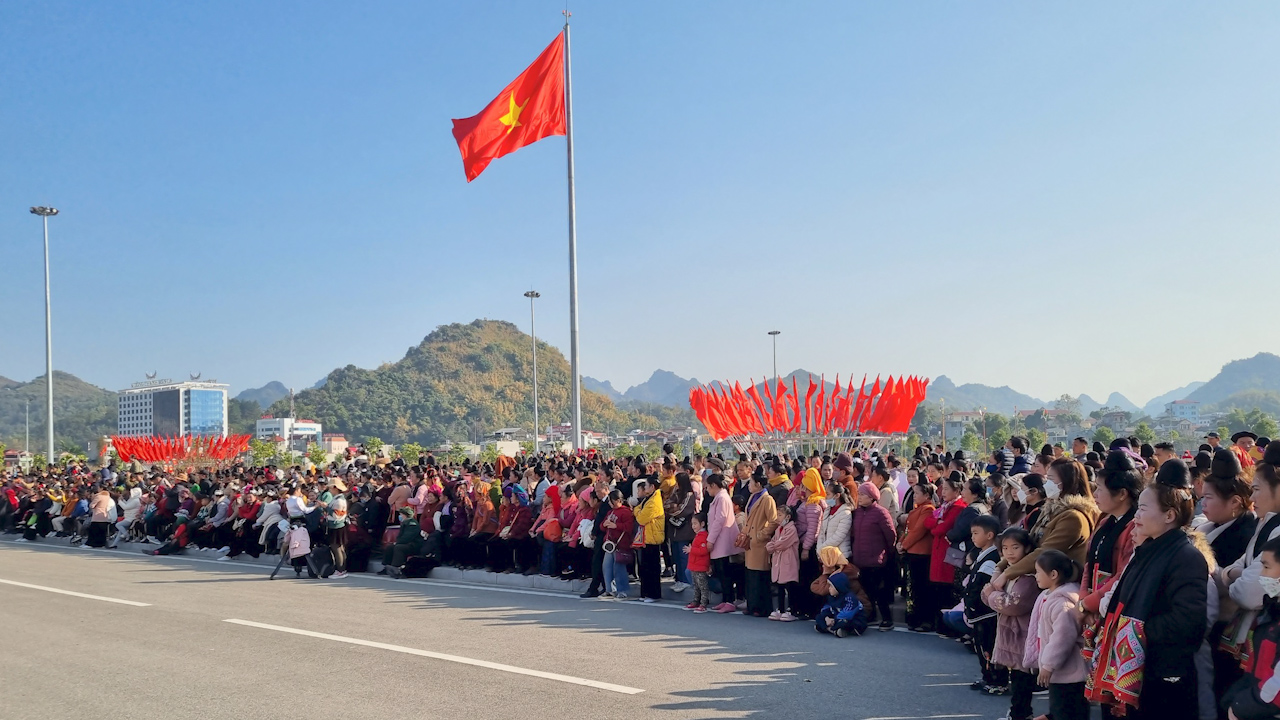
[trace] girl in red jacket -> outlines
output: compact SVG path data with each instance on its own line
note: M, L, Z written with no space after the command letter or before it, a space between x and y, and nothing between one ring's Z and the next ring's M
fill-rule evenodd
M698 613L705 613L710 603L709 581L708 576L710 569L710 550L708 545L707 516L701 512L692 517L692 528L695 533L694 541L684 549L688 554L687 569L691 572L695 594L694 600L683 608Z

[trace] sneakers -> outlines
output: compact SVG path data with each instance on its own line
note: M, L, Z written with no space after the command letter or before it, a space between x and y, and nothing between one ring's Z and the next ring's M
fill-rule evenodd
M970 684L969 687L971 690L978 691L982 691L986 687L985 683L981 680L977 680Z
M682 608L685 610L694 610L702 606L695 602L691 602Z
M735 609L741 611L746 611L746 600L742 600L735 603Z
M224 546L215 551L221 554L225 554L230 552L230 550L229 546Z
M329 577L332 579L343 579L349 576L346 572L335 572ZM220 559L226 559L225 558L218 558Z
M1009 693L1009 686L1003 686L985 685L981 692L985 695L992 696L1002 696Z
M658 600L653 598L643 598L642 602L646 604L652 604L658 602Z
M598 597L603 593L593 593L589 591L581 594L578 596L582 599L590 599Z
M785 612L780 614L777 618L770 618L783 622L791 622L797 619L791 612Z
M699 605L692 610L696 614L703 614L709 611L705 606Z
M605 592L595 597L597 599L603 601L615 599L615 594L611 592Z
M775 610L769 614L768 619L773 621L777 621L781 619L782 612Z
M878 630L882 632L892 631L894 628L894 623L890 620L886 620L881 622L878 626Z
M16 539L13 541L23 543L29 542L25 537L21 537Z
M222 556L218 557L217 556L216 561L226 561L230 559L228 556L224 555Z
M617 593L614 597L614 599L620 601L624 601L628 600L628 595L625 593Z
M690 587L688 584L681 582L677 581L672 585L671 589L675 592L679 593L684 591Z
M715 612L722 614L735 612L736 608L733 603L727 602L723 602L713 608Z

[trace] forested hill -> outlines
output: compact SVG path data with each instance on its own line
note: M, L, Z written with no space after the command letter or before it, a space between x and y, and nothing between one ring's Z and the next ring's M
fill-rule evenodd
M60 448L85 454L87 443L99 444L103 435L115 434L117 427L117 402L115 393L88 383L71 374L54 370L54 395L55 429ZM30 431L33 452L45 452L46 432L46 383L43 375L28 382L19 382L0 377L0 440L11 449L22 449L25 441L26 409L30 406Z
M418 442L430 446L445 442L471 439L478 428L481 433L509 427L533 428L531 338L510 322L478 319L472 323L441 325L400 360L371 370L349 365L331 372L322 387L305 390L295 396L296 416L321 421L326 433L339 432L354 440L375 436L392 443ZM582 400L583 428L617 434L637 428L654 429L676 425L698 425L691 410L649 405L620 409L604 395L584 390ZM570 420L570 367L558 348L538 342L539 420L542 427ZM278 415L287 413L287 400L272 405L271 412Z

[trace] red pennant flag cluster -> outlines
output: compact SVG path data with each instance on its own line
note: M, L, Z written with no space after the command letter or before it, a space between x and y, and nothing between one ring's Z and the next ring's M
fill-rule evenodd
M924 400L929 380L915 377L890 377L882 384L878 375L870 389L866 385L866 376L855 390L852 377L843 389L838 375L833 388L828 390L824 375L816 382L810 375L807 390L802 398L794 377L789 388L784 380L765 381L763 399L753 380L745 393L740 384L714 383L690 389L690 404L699 419L717 441L733 436L774 433L796 433L824 435L837 432L843 435L906 433L920 402Z
M123 463L135 460L148 463L169 463L195 459L218 460L229 460L248 450L251 435L233 435L228 437L214 436L155 436L139 437L111 436L112 445Z

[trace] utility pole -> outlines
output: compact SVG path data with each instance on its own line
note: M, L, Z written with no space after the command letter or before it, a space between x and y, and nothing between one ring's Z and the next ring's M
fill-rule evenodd
M541 294L532 289L524 293L524 297L529 298L530 302L532 349L533 404L533 434L534 454L536 455L539 449L538 435L540 426L539 421L537 365L537 347L534 302Z
M53 378L51 329L51 306L48 229L48 218L57 215L59 211L55 208L42 206L30 207L30 213L41 216L43 224L44 244L46 304L46 374L47 426L47 439L48 455L46 459L47 464L52 467L56 461L54 435Z
M777 346L777 337L781 331L777 330L772 330L767 333L772 337L773 355L773 373L775 384L776 385L778 378L776 350Z

